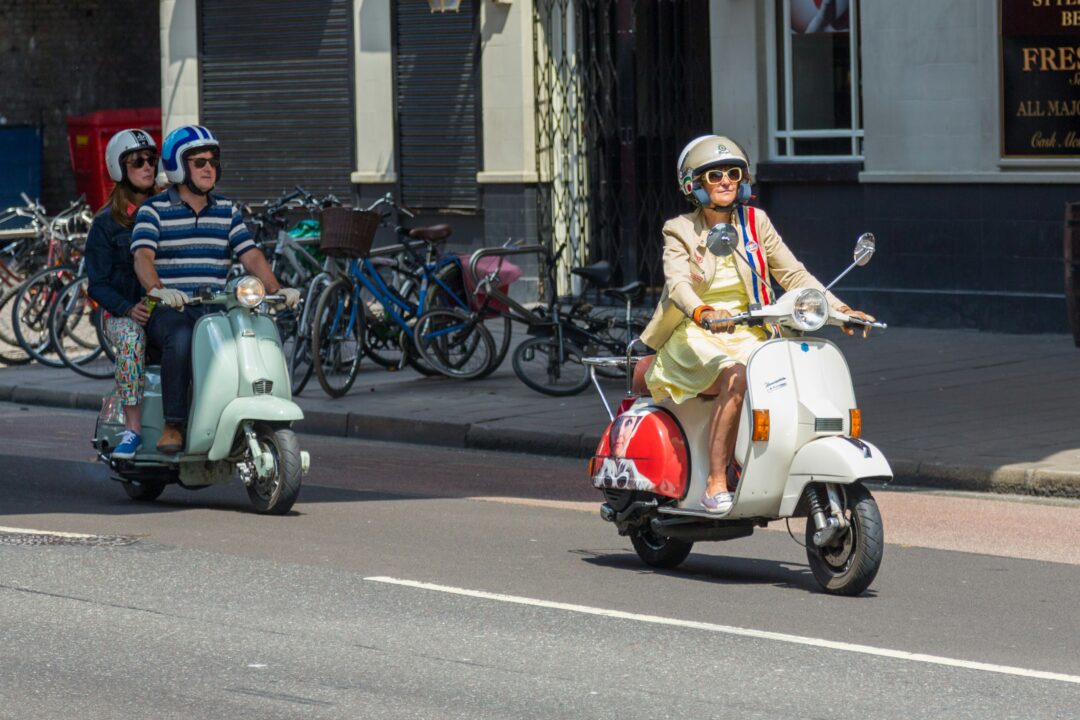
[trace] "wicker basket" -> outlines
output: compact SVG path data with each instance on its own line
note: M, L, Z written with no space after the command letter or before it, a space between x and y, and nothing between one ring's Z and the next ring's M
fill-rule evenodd
M326 256L342 258L360 258L368 255L381 218L378 213L339 207L330 207L322 210L320 248Z

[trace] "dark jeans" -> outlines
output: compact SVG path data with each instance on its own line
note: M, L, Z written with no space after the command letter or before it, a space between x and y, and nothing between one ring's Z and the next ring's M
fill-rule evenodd
M161 351L161 377L164 421L184 426L187 422L189 409L188 390L192 377L192 361L191 352L193 329L197 320L208 313L219 311L221 306L188 306L181 312L159 302L151 314L147 327L148 342Z

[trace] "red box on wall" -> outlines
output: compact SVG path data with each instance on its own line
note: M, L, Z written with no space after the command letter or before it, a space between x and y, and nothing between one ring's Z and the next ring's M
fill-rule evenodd
M116 132L129 128L141 128L154 138L160 153L161 141L161 107L147 107L96 111L86 115L67 118L69 145L77 192L85 194L90 207L95 212L103 206L114 184L109 176L105 165L104 154L107 143Z

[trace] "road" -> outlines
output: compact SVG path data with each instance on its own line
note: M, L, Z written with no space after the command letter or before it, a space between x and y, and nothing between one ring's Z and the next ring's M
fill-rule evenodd
M838 599L818 593L801 549L780 524L739 541L698 545L688 561L675 571L656 572L640 565L628 542L600 519L580 460L301 436L314 465L294 514L279 518L252 515L240 484L194 492L170 486L156 504L132 503L91 457L92 414L0 404L0 509L0 718L621 718L710 717L949 718L1072 717L1080 694L1080 620L1074 597L1080 582L1080 504L876 489L888 540L882 571L866 596Z

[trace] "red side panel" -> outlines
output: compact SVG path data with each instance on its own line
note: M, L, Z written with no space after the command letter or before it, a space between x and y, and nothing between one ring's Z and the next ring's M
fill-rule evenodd
M683 433L672 415L659 408L647 407L622 413L609 425L598 446L593 464L594 470L593 483L595 487L643 491L678 499L684 497L689 479L689 455Z

